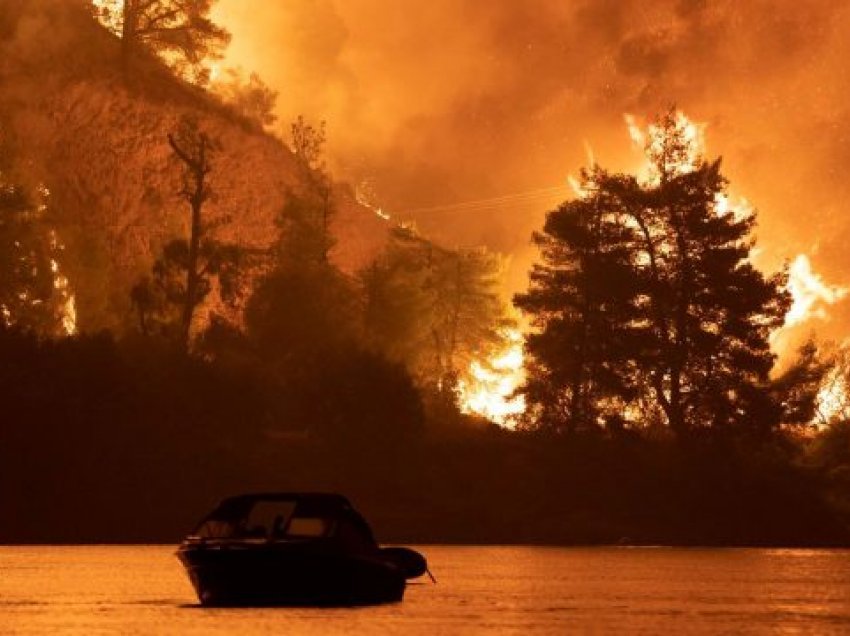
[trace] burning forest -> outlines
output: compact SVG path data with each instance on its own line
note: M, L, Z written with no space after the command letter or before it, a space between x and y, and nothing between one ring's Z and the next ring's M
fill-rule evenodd
M790 20L791 9L708 3L551 3L535 12L524 3L437 2L396 36L421 41L421 28L445 33L445 52L426 43L422 56L385 35L398 10L370 0L249 4L236 0L4 0L0 10L0 381L5 409L0 488L13 523L0 531L2 541L150 541L169 536L185 520L185 503L200 490L209 501L242 488L346 489L394 536L407 540L559 543L614 542L626 535L642 543L798 545L850 544L850 379L845 228L848 193L822 166L840 164L847 124L830 119L836 96L822 84L825 71L796 59L837 61L846 47L829 24L850 21L848 12L817 1L805 21ZM777 97L779 78L792 78L824 107L780 129L786 107ZM143 525L127 530L118 491L166 501ZM757 76L763 54L788 44L791 58ZM739 24L769 15L776 28L747 40ZM755 106L738 110L716 96L748 91ZM690 71L718 75L714 92L692 81ZM452 518L439 532L427 523L438 513ZM582 50L572 49L577 28L585 37Z

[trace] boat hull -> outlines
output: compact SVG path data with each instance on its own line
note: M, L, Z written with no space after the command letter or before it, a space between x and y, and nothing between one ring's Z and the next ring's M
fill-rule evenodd
M310 605L337 606L388 603L402 600L406 583L404 575L395 565L368 555L350 555L307 550L293 546L196 546L182 546L177 554L186 569L201 604L207 606L258 606L279 605L302 606Z

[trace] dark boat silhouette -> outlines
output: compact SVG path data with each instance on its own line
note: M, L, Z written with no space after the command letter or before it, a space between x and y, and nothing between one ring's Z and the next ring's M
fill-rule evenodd
M379 548L368 524L343 495L322 493L268 493L244 495L225 499L185 538L178 551L178 557L185 567L202 605L359 605L401 601L408 580L428 572L425 558L416 551L405 548Z

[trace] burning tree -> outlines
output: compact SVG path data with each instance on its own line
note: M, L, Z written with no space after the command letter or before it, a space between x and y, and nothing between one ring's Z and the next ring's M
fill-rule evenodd
M450 249L442 248L423 238L410 228L397 227L386 252L361 275L365 291L365 328L370 342L391 359L404 363L423 385L456 400L459 379L474 360L482 360L507 343L505 329L511 325L498 291L504 266L500 257L483 249Z
M70 335L76 333L76 316L74 298L67 279L60 271L60 258L63 248L55 231L45 222L48 206L48 192L42 185L33 192L21 185L8 182L0 171L0 325L31 330L43 336L54 337Z
M571 429L602 424L604 413L612 410L631 419L657 414L677 435L703 428L771 426L777 423L779 411L771 399L768 375L775 360L768 341L771 331L781 326L790 305L783 272L766 278L750 261L756 215L750 210L729 210L719 160L707 163L701 156L694 125L673 110L652 126L645 145L650 167L644 178L595 170L586 176L583 197L551 212L537 242L543 249L543 263L534 267L530 291L516 296L517 305L532 316L537 330L526 344L533 361L524 391L540 426Z
M142 50L148 50L160 56L182 73L197 80L206 81L208 73L201 63L206 59L220 57L222 49L229 43L230 35L226 30L212 22L209 16L214 0L94 0L93 5L97 18L120 37L122 61L125 71Z

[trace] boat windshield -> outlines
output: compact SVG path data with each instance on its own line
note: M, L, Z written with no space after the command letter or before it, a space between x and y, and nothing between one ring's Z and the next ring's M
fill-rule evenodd
M229 509L227 515L216 514L205 520L194 534L201 539L260 539L265 540L319 538L329 536L334 528L334 520L331 516L311 514L309 510L299 511L297 501L285 500L256 500L249 508L236 511Z

